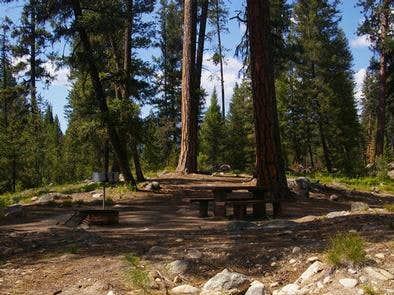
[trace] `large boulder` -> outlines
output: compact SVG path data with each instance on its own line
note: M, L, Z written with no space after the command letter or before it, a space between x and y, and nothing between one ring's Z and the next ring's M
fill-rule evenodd
M245 295L264 295L265 293L265 288L264 284L258 281L253 281L250 286Z
M190 285L181 285L171 289L170 293L174 295L196 295L200 294L200 289L192 286Z
M293 189L295 193L299 196L304 198L308 198L309 197L309 193L311 188L311 184L310 180L304 177L300 177L296 179L295 180L293 184Z
M348 211L334 211L329 213L325 216L328 218L333 218L346 216L350 214L350 212Z
M248 277L242 274L234 272L230 272L228 269L224 269L222 272L218 273L213 277L207 281L204 285L202 289L203 293L210 294L216 292L235 294L243 294L248 288L250 284Z
M324 269L324 265L323 263L319 261L315 261L314 263L310 265L304 273L298 278L297 282L299 283L303 283L308 280L312 278L314 275L318 273Z
M285 286L278 292L274 292L274 294L281 295L296 295L300 293L300 289L299 285L295 284L289 284Z
M149 182L145 187L146 190L149 191L155 192L159 191L161 187L160 186L159 182L155 181L151 182Z
M185 274L188 270L190 266L190 264L188 261L184 260L176 260L168 264L168 269L171 273L176 274Z
M365 266L364 271L367 275L373 279L383 281L393 280L394 279L394 275L393 275L389 272L386 270L380 268L374 267L366 267Z

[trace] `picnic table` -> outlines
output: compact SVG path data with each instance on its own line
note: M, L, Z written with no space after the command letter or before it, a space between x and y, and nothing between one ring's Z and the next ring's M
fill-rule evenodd
M262 187L247 185L230 185L226 186L199 186L193 187L193 190L199 190L203 191L210 190L213 194L213 198L203 197L205 198L194 198L190 201L194 203L199 203L199 217L208 217L209 202L213 202L214 206L214 216L219 217L226 217L227 205L232 205L234 210L234 218L239 219L245 219L248 204L253 206L253 215L257 218L262 218L266 217L265 203L269 201L266 195L268 191ZM252 197L233 198L230 194L235 191L247 191L251 193Z

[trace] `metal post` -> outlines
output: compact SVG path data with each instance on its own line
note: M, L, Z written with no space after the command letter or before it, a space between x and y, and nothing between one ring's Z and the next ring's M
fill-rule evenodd
M106 194L105 189L105 182L103 182L103 204L102 202L103 211L105 208L105 192Z

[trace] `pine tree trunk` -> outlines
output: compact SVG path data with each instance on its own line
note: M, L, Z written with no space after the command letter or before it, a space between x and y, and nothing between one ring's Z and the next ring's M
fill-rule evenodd
M137 146L134 141L131 145L132 152L134 165L136 174L136 178L138 182L142 182L145 181L145 178L143 174L140 162L140 159L137 147Z
M2 84L3 94L4 92L3 101L3 121L5 130L7 130L8 126L8 97L9 96L5 95L7 86L7 72L6 43L6 35L5 31L3 31L2 42L2 66L3 74L2 72L3 77Z
M123 62L124 60L123 70L125 75L124 92L125 90L124 98L129 100L131 83L132 82L131 63L132 48L131 43L131 36L133 28L133 0L126 0L127 14L128 15L127 20L126 28L124 34L124 55ZM140 159L136 143L136 137L132 131L131 134L131 140L132 142L130 147L132 151L132 155L134 164L137 181L143 181L145 180L140 163Z
M375 146L375 160L383 155L384 149L384 138L386 118L385 117L386 108L387 86L387 55L383 47L380 52L380 81L379 96L377 114L377 128ZM388 22L389 0L384 0L384 9L382 9L381 20L381 39L385 41L388 30Z
M281 147L279 127L274 80L274 70L272 62L272 58L270 34L270 25L269 0L247 0L247 9L250 49L250 64L251 72L255 122L256 150L256 163L257 185L265 187L273 194L274 202L274 215L280 214L281 210L281 200L285 198L289 195L289 191L286 178L283 158L281 152Z
M201 85L201 81L202 67L204 50L206 31L206 27L208 12L208 8L209 2L208 0L204 0L201 5L201 11L200 20L199 31L198 42L196 65L196 84L195 86L197 90L199 90Z
M216 27L218 39L219 60L220 70L221 91L222 112L222 117L225 118L225 96L224 81L223 60L222 49L221 34L220 25L219 4L219 0L216 0Z
M181 147L179 159L178 161L177 172L186 173L192 173L197 172L197 128L198 102L196 102L195 86L195 53L196 45L195 41L196 37L196 15L197 11L196 0L184 0L184 25L183 29L184 33L183 40L182 76L182 87L181 110L182 131L181 132Z
M108 118L109 111L103 87L99 77L98 70L94 59L90 41L86 32L79 22L79 21L82 16L82 11L79 0L72 0L72 6L75 17L76 27L78 33L85 53L85 57L87 61L88 71L92 82L95 95L97 99L104 123L106 127L112 146L117 157L119 165L126 181L135 186L136 183L130 170L127 152L123 144L115 127L111 125Z

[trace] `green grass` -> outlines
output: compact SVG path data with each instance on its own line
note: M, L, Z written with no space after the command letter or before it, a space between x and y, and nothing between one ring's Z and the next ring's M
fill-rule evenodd
M368 295L380 295L381 293L375 290L372 286L368 285L363 285L362 288L365 294Z
M394 180L390 179L382 179L378 177L368 176L359 177L353 178L341 175L334 175L326 173L317 172L306 175L292 174L288 174L289 177L295 177L304 176L310 179L315 182L318 181L322 184L333 185L339 185L343 186L343 188L351 190L356 189L354 190L366 191L370 192L375 187L379 189L379 191L384 192L391 194L394 194Z
M151 281L150 278L149 274L140 264L141 261L139 257L132 253L127 253L124 258L125 258L130 267L126 270L125 276L126 274L126 279L133 285L131 286L141 289L142 293L145 294L149 294L149 286Z
M332 238L328 249L326 253L326 257L329 263L334 266L338 266L352 264L358 265L366 261L365 242L361 236L356 233L346 233L344 234L339 234Z
M25 204L31 202L32 197L38 197L42 195L47 193L54 192L65 194L71 194L81 192L87 192L92 191L99 188L101 184L95 183L86 183L82 182L80 183L64 184L60 185L48 186L37 188L28 189L23 191L12 193L7 193L0 195L0 208L3 208L12 204L19 203Z
M134 254L132 253L129 253L125 254L125 260L131 265L135 267L138 267L140 263L140 258Z
M394 212L394 204L385 204L384 207L387 211L392 212Z

